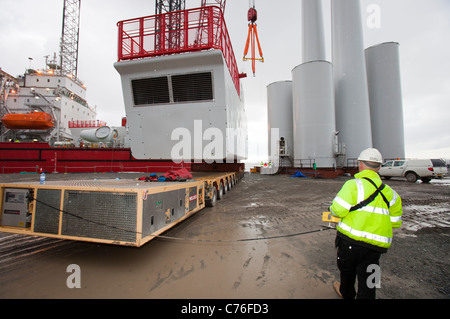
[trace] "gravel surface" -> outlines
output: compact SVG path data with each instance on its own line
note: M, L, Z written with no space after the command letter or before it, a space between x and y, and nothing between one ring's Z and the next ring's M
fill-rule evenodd
M204 209L164 234L168 238L158 238L139 248L97 244L0 233L0 298L264 298L286 299L293 298L338 298L332 285L339 277L334 246L335 230L328 229L320 217L349 176L330 179L294 178L286 175L268 176L247 173L245 178L235 185L215 207ZM409 183L401 179L384 181L396 190L402 198L404 206L403 227L394 231L394 242L388 253L382 256L380 265L382 273L381 288L377 290L377 298L386 299L424 298L450 299L450 180L446 179L429 184ZM134 179L144 174L47 174L47 180ZM81 272L81 289L69 289L66 283L68 276L67 267L72 264L79 265ZM35 181L39 178L37 174L0 174L0 182Z

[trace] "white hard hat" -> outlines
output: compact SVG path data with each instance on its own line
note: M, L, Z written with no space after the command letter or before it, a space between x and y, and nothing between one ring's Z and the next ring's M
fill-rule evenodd
M376 149L372 148L365 149L367 150L362 151L357 160L360 161L374 162L377 163L382 164L382 156L380 152Z

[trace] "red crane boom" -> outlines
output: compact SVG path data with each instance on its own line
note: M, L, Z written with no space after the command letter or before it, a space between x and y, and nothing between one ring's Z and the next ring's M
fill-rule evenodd
M202 0L201 3L201 7L203 7L211 5L217 6L221 8L223 15L225 12L226 0Z

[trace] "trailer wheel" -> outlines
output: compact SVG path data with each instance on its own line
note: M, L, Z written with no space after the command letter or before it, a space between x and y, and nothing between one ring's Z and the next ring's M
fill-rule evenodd
M214 186L212 193L212 197L206 200L206 206L209 207L214 207L216 205L217 201L217 191L215 187Z
M226 179L222 182L223 184L223 194L226 194L228 191L228 184L226 180Z
M219 184L217 195L217 200L221 200L222 199L224 194L223 188L223 184L221 181Z

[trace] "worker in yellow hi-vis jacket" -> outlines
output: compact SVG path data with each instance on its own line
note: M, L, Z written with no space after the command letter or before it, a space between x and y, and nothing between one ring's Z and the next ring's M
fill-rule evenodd
M334 286L339 295L345 298L375 298L375 288L379 286L380 273L379 262L381 254L386 252L391 245L393 234L392 229L401 227L402 219L402 205L400 196L390 187L383 184L380 177L377 173L382 163L382 155L378 150L371 148L363 151L358 158L359 166L359 173L355 175L355 179L347 181L334 199L330 209L331 214L339 219L336 241L337 253L337 264L340 271L341 282L335 282ZM358 277L358 291L355 290L355 282Z

